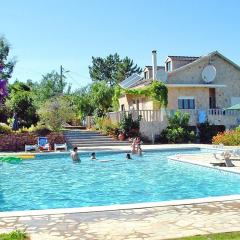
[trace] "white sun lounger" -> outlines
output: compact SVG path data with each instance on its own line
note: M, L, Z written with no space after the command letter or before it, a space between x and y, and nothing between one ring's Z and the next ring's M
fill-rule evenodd
M218 161L216 162L215 162L210 163L214 166L219 166L234 167L235 165L233 164L231 159L229 158L233 155L229 152L231 151L225 151L221 153L219 158L217 155L217 153L215 153L213 154L215 158Z
M54 144L54 151L60 150L64 150L67 151L67 144L65 143L63 144Z
M25 145L25 152L30 151L36 151L37 149L37 145Z

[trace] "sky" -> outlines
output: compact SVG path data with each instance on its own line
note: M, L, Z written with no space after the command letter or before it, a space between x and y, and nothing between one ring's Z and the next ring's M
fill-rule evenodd
M158 65L163 65L165 58L169 55L201 56L213 51L217 50L240 66L240 19L239 15L240 1L236 0L127 0L39 0L0 0L0 34L7 38L11 46L11 57L15 58L17 62L11 82L17 79L23 82L30 78L34 81L40 81L42 75L53 70L60 71L60 65L63 65L64 69L68 70L67 79L74 89L82 87L91 82L88 67L91 63L92 56L97 57L105 57L116 52L122 57L128 56L141 67L151 64L151 51L155 49L158 54Z

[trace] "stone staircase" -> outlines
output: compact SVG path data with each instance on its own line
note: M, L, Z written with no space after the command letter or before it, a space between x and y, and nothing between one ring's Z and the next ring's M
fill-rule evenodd
M131 144L127 141L121 141L115 140L109 136L103 135L96 131L92 131L77 129L67 129L63 131L64 136L69 147L92 147L111 146L124 146L129 145Z

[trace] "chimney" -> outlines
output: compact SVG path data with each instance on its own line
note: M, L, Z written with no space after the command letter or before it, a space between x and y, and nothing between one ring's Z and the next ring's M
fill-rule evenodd
M157 74L157 52L158 51L154 50L152 52L152 66L153 64L152 69L152 77L155 81L156 80Z

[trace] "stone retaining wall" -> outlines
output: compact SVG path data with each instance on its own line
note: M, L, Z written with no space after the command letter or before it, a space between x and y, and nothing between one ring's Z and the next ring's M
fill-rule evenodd
M0 134L0 151L24 151L25 144L26 145L28 145L37 144L37 140L39 136L33 133L29 133L25 132L27 133L20 133L4 134ZM52 149L53 149L54 145L54 143L64 143L66 142L62 133L51 133L45 136L47 137Z

